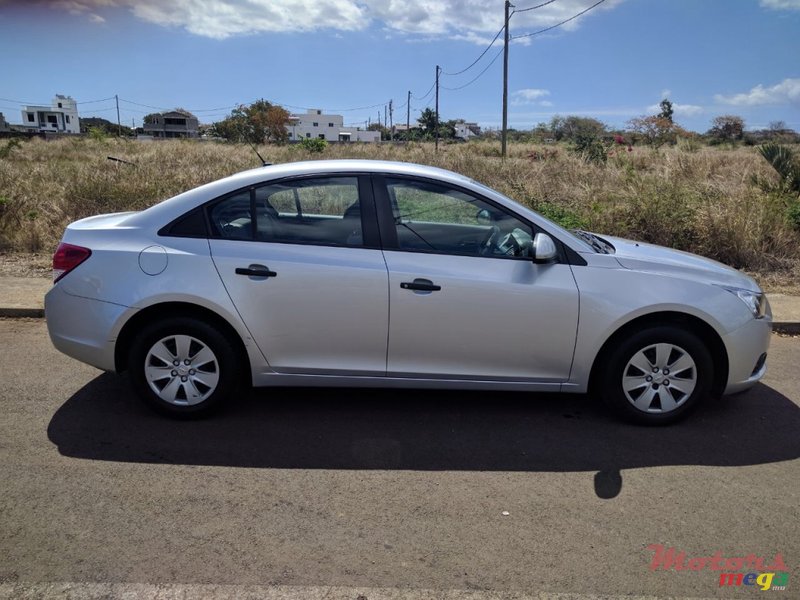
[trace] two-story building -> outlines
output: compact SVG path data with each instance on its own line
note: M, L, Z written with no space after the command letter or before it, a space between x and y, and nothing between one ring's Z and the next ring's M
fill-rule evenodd
M472 123L460 121L455 123L455 137L466 140L476 137L481 135L481 127L476 123Z
M80 133L80 127L76 100L71 97L57 94L52 101L52 106L26 106L21 109L22 124L26 129L31 130L60 133Z
M143 128L144 134L157 138L195 138L199 137L199 125L198 118L188 112L180 111L170 111L162 113L150 115L148 121L144 123Z
M4 116L2 112L0 112L0 132L8 132L10 131L10 127Z
M323 114L321 109L310 109L304 114L291 115L287 127L289 140L293 142L308 138L317 138L332 142L380 142L380 131L369 131L356 127L345 127L343 115Z

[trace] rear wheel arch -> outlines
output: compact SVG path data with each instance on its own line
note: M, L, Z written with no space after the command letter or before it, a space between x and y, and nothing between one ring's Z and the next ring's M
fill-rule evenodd
M230 342L233 346L240 363L245 385L250 386L252 381L250 360L242 338L236 330L226 319L210 309L195 304L184 302L168 302L157 304L144 308L133 315L124 325L117 338L115 346L115 368L118 373L127 370L130 351L137 333L141 332L147 324L178 317L190 317L214 325Z
M714 328L705 321L693 315L685 313L669 311L665 312L652 313L638 317L626 323L616 330L605 342L595 356L590 375L589 386L590 392L597 391L597 387L602 380L602 374L612 350L622 341L636 332L649 327L666 326L675 326L685 330L697 336L706 346L710 353L713 362L714 374L711 391L715 395L721 395L727 384L729 361L727 352L721 338Z

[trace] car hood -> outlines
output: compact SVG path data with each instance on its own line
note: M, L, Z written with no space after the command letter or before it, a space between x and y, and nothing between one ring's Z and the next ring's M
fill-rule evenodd
M641 242L609 236L599 236L612 244L615 249L614 257L625 268L633 270L664 274L670 276L694 280L704 283L717 284L760 292L759 286L752 278L722 263L690 253Z

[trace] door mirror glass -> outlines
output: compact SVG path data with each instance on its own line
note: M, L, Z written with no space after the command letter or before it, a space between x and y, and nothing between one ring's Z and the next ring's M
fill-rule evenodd
M552 238L545 233L540 232L535 235L532 246L532 254L534 262L539 263L547 263L554 262L557 256L557 248Z

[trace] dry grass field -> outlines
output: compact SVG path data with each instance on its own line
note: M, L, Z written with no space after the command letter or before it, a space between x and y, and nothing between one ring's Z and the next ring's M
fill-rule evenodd
M687 147L620 149L604 165L589 164L560 145L511 144L509 160L499 159L499 142L472 142L441 146L438 155L431 144L387 145L331 145L321 153L311 153L298 146L264 146L258 149L271 162L329 158L375 158L431 164L460 172L500 191L567 226L635 238L703 254L752 273L771 291L797 290L800 273L800 234L788 221L786 198L770 190L764 183L778 180L775 173L753 148ZM0 251L5 252L4 262L25 263L24 253L49 254L55 248L65 225L76 219L98 213L141 209L195 186L261 164L249 146L180 140L148 143L115 139L99 140L76 138L47 142L36 139L10 149L0 161ZM107 160L109 156L125 159L134 165Z

